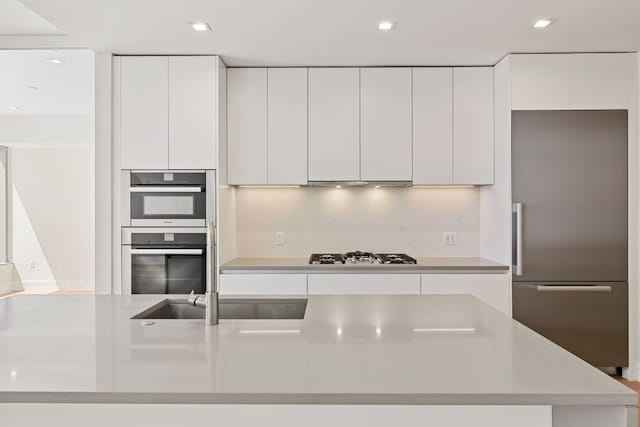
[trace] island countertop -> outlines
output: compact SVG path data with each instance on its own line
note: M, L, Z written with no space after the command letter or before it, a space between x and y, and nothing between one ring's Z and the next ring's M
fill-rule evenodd
M422 257L416 258L417 264L348 264L330 265L309 264L309 257L239 257L221 265L221 272L226 274L233 273L279 273L318 274L381 273L507 273L510 267L481 257Z
M539 335L469 295L381 296L310 296L304 320L221 320L218 326L205 327L203 320L156 320L151 326L130 317L167 297L162 295L106 296L16 296L0 300L0 402L125 403L299 404L542 405L637 405L635 393Z

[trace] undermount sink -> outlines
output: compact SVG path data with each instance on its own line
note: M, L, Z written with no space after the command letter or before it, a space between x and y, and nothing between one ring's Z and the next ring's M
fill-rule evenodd
M268 299L219 299L219 319L304 319L308 299ZM166 299L131 317L134 319L204 319L206 309L189 304L186 300L178 300Z

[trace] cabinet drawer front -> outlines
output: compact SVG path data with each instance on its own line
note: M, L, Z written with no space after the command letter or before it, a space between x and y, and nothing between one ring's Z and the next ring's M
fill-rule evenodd
M318 274L318 275L308 275L308 291L309 295L382 295L405 294L420 294L420 279L419 274Z
M510 292L510 280L508 274L423 274L421 277L421 294L468 294L473 295L481 300L506 314L511 315Z
M220 276L220 293L224 295L307 295L307 276L295 274L224 274Z

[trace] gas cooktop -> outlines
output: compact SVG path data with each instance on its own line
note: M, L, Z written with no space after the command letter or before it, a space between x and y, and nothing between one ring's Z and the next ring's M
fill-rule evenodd
M343 254L335 253L316 253L312 254L309 260L309 264L416 264L417 260L405 254L399 253L379 253L355 251Z

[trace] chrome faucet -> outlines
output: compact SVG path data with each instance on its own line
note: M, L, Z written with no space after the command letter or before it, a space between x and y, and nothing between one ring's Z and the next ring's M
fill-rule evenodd
M208 231L207 236L207 252L208 250L207 264L206 291L204 295L198 295L192 290L187 299L188 303L205 309L205 321L207 326L212 325L217 325L219 321L219 302L216 278L216 273L215 252L216 247L215 240L215 227L211 222L207 226Z
M217 325L220 317L218 316L219 310L218 304L219 302L217 290L213 291L207 290L204 295L195 295L193 289L186 299L188 303L195 306L205 308L205 319L206 325Z

